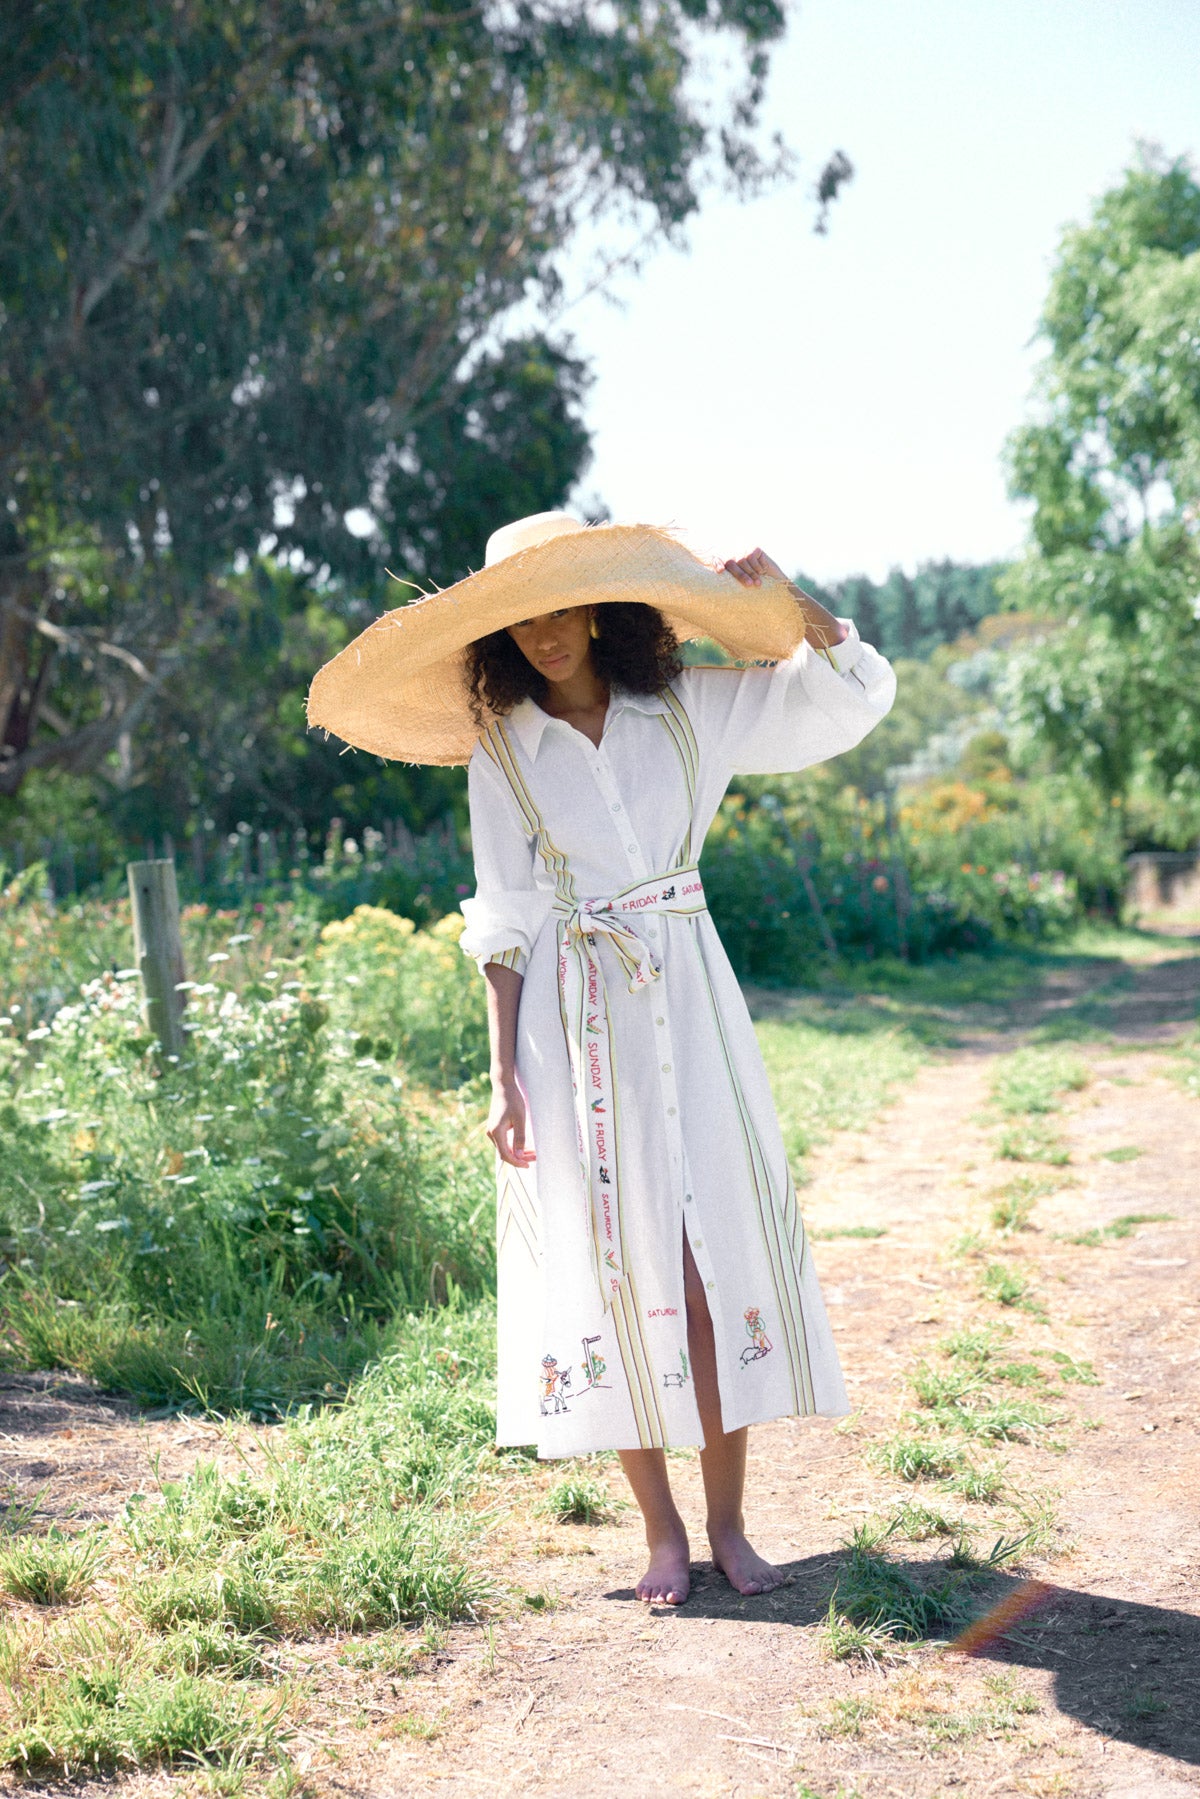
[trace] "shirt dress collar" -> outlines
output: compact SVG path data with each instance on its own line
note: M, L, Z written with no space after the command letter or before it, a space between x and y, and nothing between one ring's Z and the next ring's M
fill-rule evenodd
M562 725L566 722L554 719L531 699L525 699L518 704L508 716L508 721L526 754L531 760L535 759L546 727L551 724ZM637 694L615 686L611 693L606 728L623 709L630 708L649 714L663 713L666 709L666 703L661 694ZM565 729L574 730L568 724Z

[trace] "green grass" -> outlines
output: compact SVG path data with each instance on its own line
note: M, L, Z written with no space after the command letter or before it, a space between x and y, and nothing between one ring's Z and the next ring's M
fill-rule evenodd
M1012 1334L1012 1325L1005 1324L999 1327L971 1328L958 1331L940 1341L937 1346L940 1352L945 1356L979 1366L987 1363L993 1358L1004 1339Z
M860 1239L865 1240L879 1239L887 1234L886 1227L856 1226L845 1226L820 1229L810 1229L807 1234L814 1240Z
M0 1703L0 1764L36 1773L199 1760L227 1771L267 1762L283 1742L292 1692L278 1671L278 1643L316 1635L381 1633L371 1665L405 1672L433 1647L444 1623L480 1617L500 1599L478 1555L487 1487L524 1460L495 1455L492 1400L494 1322L490 1307L457 1304L406 1321L387 1356L357 1384L345 1404L301 1411L239 1472L202 1464L152 1497L134 1495L119 1523L66 1538L29 1538L6 1544L0 1566L9 1591L40 1606L76 1604L39 1634L8 1635L0 1649L0 1669L9 1697ZM87 1589L103 1554L106 1585L102 1607Z
M1037 1047L1020 1050L998 1060L991 1083L991 1105L1004 1122L995 1139L995 1154L1000 1160L1040 1163L1061 1168L1070 1161L1069 1151L1060 1133L1048 1121L1049 1115L1060 1109L1064 1096L1085 1086L1089 1077L1085 1064L1068 1052ZM992 1213L994 1227L1006 1232L1026 1227L1035 1198L1054 1188L1043 1179L1030 1177L1012 1182L1000 1192Z
M911 1434L897 1433L868 1446L867 1457L879 1470L909 1482L945 1479L958 1473L964 1465L965 1459L961 1449Z
M894 1651L898 1645L947 1636L963 1626L970 1614L970 1578L947 1566L927 1582L916 1579L914 1574L868 1539L855 1538L849 1544L830 1599L824 1631L826 1652L836 1659L874 1659Z
M839 1005L808 996L802 999L762 1001L755 1026L776 1103L788 1155L798 1179L803 1179L806 1156L835 1130L861 1128L869 1123L898 1087L911 1079L928 1055L912 1030L886 1013L862 1004Z
M47 1536L22 1538L0 1547L0 1588L15 1598L37 1606L51 1607L76 1603L84 1596L103 1561L103 1538L97 1533L68 1536L54 1529Z
M1057 1415L1037 1403L998 1398L978 1407L950 1406L938 1408L931 1416L931 1421L937 1428L966 1437L989 1441L1027 1441L1031 1436L1058 1421Z
M1196 1097L1200 1097L1200 1028L1183 1040L1177 1047L1175 1066L1177 1078L1186 1091Z
M1127 1144L1101 1153L1101 1159L1116 1163L1125 1163L1139 1158L1145 1153L1141 1147Z
M1097 1247L1108 1241L1123 1240L1133 1235L1138 1228L1144 1225L1175 1221L1175 1215L1163 1213L1136 1213L1122 1215L1105 1226L1092 1228L1084 1232L1066 1236L1064 1240L1079 1246Z
M966 1526L961 1518L948 1516L938 1508L921 1502L906 1501L896 1509L890 1532L912 1542L921 1542L933 1539L953 1539L965 1534Z
M991 1083L991 1101L1004 1117L1022 1117L1059 1110L1064 1094L1083 1089L1089 1078L1086 1065L1068 1053L1030 1047L999 1059Z
M975 1549L971 1528L961 1519L950 1520L928 1506L904 1502L889 1516L861 1524L843 1546L845 1553L829 1603L824 1630L825 1650L836 1659L881 1660L895 1654L900 1645L955 1634L971 1617L980 1587L1008 1569L1044 1538L1044 1520L1038 1515L1021 1532L999 1534L988 1549ZM916 1567L896 1557L892 1546L897 1540L922 1541L932 1538L950 1539L949 1553L933 1564Z
M571 1474L558 1481L548 1491L537 1507L543 1514L562 1524L576 1524L595 1525L609 1521L613 1511L611 1496L607 1487L602 1481L587 1475Z
M909 1377L920 1406L932 1408L957 1404L982 1391L984 1383L979 1373L970 1369L952 1368L948 1370L935 1370L925 1363L920 1363Z
M1060 1379L1066 1384L1099 1385L1100 1381L1091 1363L1078 1361L1067 1353L1062 1351L1053 1351L1049 1354L1057 1367Z
M1025 1275L998 1262L988 1264L980 1274L979 1283L980 1291L983 1297L1005 1307L1016 1307L1044 1317L1044 1308L1031 1296L1031 1283Z
M1037 1120L1029 1123L1010 1124L997 1134L995 1154L1002 1160L1040 1163L1057 1167L1066 1166L1070 1160L1069 1150L1059 1133Z
M992 1504L1001 1498L1006 1489L1007 1473L1003 1465L993 1463L982 1467L969 1462L949 1474L944 1483L946 1489L974 1504Z
M1033 1208L1038 1200L1059 1190L1060 1182L1053 1177L1024 1175L1018 1175L994 1192L990 1209L990 1219L993 1229L1004 1235L1031 1228Z

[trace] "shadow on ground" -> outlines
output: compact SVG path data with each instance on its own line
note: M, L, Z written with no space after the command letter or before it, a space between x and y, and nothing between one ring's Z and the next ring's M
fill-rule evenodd
M979 1660L1052 1672L1056 1704L1063 1713L1100 1734L1193 1765L1200 1765L1200 1617L1161 1607L1120 1601L1065 1587L1049 1586L1037 1607L977 1651ZM656 1616L670 1616L680 1631L696 1620L723 1619L745 1624L813 1626L825 1620L840 1558L820 1555L784 1565L790 1584L764 1597L741 1599L709 1565L696 1566L691 1600L682 1608L652 1608ZM1000 1576L989 1581L978 1610L985 1614L998 1610L1026 1584L1016 1577ZM627 1602L635 1597L631 1589L606 1593L607 1600ZM920 1575L922 1565L909 1563L907 1571Z

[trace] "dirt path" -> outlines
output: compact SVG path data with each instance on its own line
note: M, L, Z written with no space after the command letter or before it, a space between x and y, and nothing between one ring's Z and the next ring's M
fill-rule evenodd
M804 1204L857 1412L847 1423L782 1421L753 1433L750 1526L756 1542L789 1570L789 1585L765 1599L740 1600L703 1562L687 1608L644 1610L631 1597L644 1555L633 1511L597 1529L528 1523L528 1484L492 1540L498 1578L541 1609L520 1609L488 1630L456 1629L422 1673L399 1681L338 1667L334 1648L317 1661L311 1710L297 1747L311 1746L310 1784L321 1797L540 1795L550 1799L634 1799L659 1792L769 1799L1025 1794L1081 1799L1170 1799L1200 1790L1200 1345L1200 1105L1174 1080L1169 1046L1200 1001L1200 955L1129 968L1075 966L1018 1012L960 1018L960 1047L940 1054L868 1134L840 1134L818 1157ZM913 1404L906 1377L949 1331L983 1321L1010 1331L1012 1356L1065 1352L1100 1378L1054 1394L1063 1422L1030 1444L1001 1444L1010 1486L1055 1513L1051 1544L996 1591L1032 1572L1052 1587L1037 1610L975 1658L927 1645L882 1668L829 1659L822 1629L843 1541L859 1521L923 1494L873 1467L865 1452ZM152 1486L151 1456L171 1475L223 1447L219 1431L187 1420L153 1424L58 1377L29 1377L0 1387L0 1448L13 1486L44 1485L50 1504L86 1517L110 1514L132 1488ZM995 1158L995 1126L981 1116L995 1059L1033 1029L1071 1017L1110 1033L1077 1047L1092 1076L1059 1118L1072 1152L1066 1186L1037 1200L1030 1229L974 1249L959 1240L986 1222L990 1195L1020 1170ZM982 1298L980 1277L995 1258L1030 1281L1031 1311ZM673 1472L697 1553L703 1543L701 1494L693 1456L680 1455ZM1134 1213L1172 1216L1091 1245L1066 1241ZM150 1796L170 1783L148 1775L122 1789ZM878 1238L822 1237L851 1225L884 1230ZM937 1544L905 1546L912 1562L933 1559Z
M403 1737L386 1725L367 1752L346 1740L343 1764L319 1782L340 1795L530 1793L572 1799L663 1793L750 1796L1000 1794L1159 1799L1200 1790L1200 1451L1195 1430L1200 1419L1200 1107L1175 1082L1164 1047L1197 1009L1200 957L1128 970L1073 971L998 1031L975 1024L962 1047L931 1064L870 1134L839 1136L821 1156L804 1207L815 1232L850 1225L884 1227L885 1237L819 1241L818 1260L858 1412L847 1429L822 1421L781 1421L753 1433L752 1531L766 1553L787 1566L791 1584L766 1599L740 1600L703 1564L693 1599L682 1611L640 1609L630 1596L643 1556L634 1514L601 1528L511 1528L502 1575L518 1590L551 1596L555 1607L497 1626L490 1641L455 1636L436 1670L380 1697L408 1712ZM914 1493L866 1463L863 1448L912 1403L903 1375L951 1329L1001 1315L979 1295L980 1255L949 1255L950 1244L987 1215L986 1195L1018 1171L994 1159L993 1129L980 1120L993 1059L1030 1029L1083 1005L1113 1036L1082 1048L1093 1078L1064 1115L1074 1184L1037 1203L1034 1230L1014 1234L999 1254L1028 1277L1046 1317L1012 1309L1013 1353L1058 1349L1095 1366L1101 1384L1064 1389L1062 1429L1041 1446L1003 1445L1011 1480L1030 1494L1050 1494L1059 1520L1054 1550L1021 1569L1051 1582L1054 1591L1020 1629L973 1658L928 1647L883 1670L829 1660L820 1641L840 1544L858 1521ZM1059 1242L1133 1213L1174 1215L1093 1247ZM703 1544L701 1495L693 1459L680 1456L676 1479L696 1546ZM1112 1162L1105 1151L1138 1148L1142 1154Z

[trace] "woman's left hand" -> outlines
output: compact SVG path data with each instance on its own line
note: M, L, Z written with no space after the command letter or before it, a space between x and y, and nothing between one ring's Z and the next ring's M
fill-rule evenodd
M727 560L719 566L745 587L761 586L764 578L784 581L799 606L804 618L805 636L823 651L843 641L848 635L847 627L823 606L786 577L776 562L759 546L743 557Z
M738 559L729 559L720 565L724 572L731 574L745 587L761 585L764 577L787 580L782 570L764 550L757 547L748 554Z

